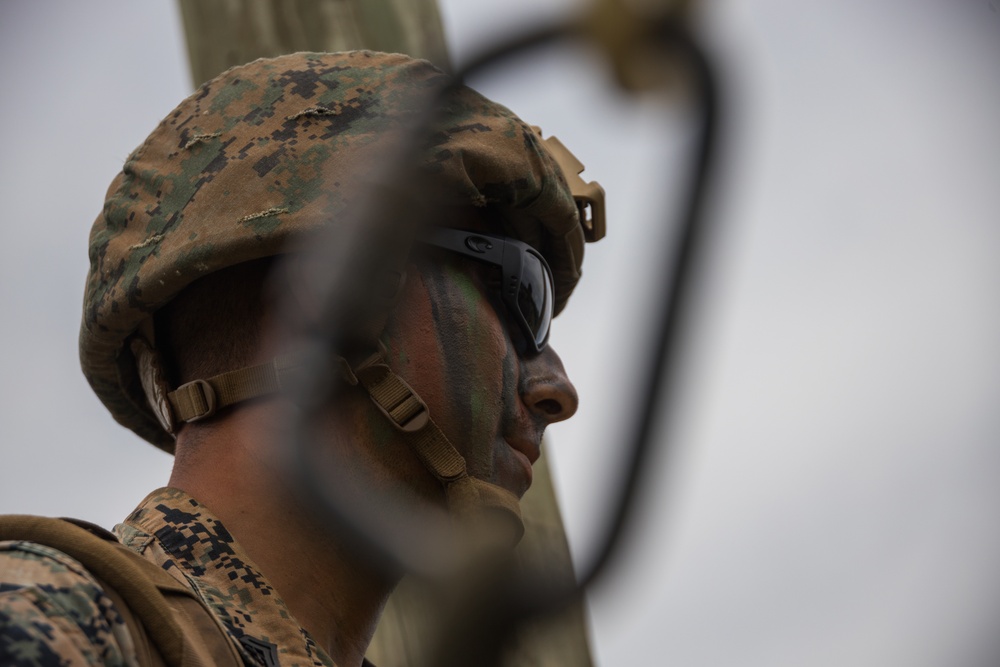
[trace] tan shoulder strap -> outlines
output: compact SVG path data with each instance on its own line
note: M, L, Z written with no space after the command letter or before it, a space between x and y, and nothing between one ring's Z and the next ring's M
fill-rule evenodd
M190 667L214 665L243 665L240 659L212 615L190 591L166 572L118 542L105 530L83 522L24 515L0 516L0 541L21 540L43 544L63 552L77 560L103 584L114 601L125 605L121 609L132 634L141 659L151 664ZM140 628L133 624L137 618Z

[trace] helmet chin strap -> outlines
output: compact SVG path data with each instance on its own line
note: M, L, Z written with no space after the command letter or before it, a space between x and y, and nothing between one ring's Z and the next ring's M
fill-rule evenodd
M362 387L374 404L412 449L424 466L443 486L449 512L465 528L472 527L475 540L483 547L487 544L513 546L523 537L524 529L518 497L504 488L470 476L464 458L432 419L426 405L409 385L387 365L385 348L379 342L377 351L355 365L339 357L341 375L348 384ZM154 346L137 336L132 346L148 402L168 433L174 433L179 422L194 422L209 417L224 408L252 399L281 392L298 367L292 358L279 357L269 362L186 383L171 392L164 385L163 376Z
M401 434L430 473L443 485L449 511L463 523L472 522L480 529L500 531L509 535L509 539L502 539L500 535L480 535L491 541L504 541L513 546L523 537L524 529L518 497L504 488L470 476L467 470L466 461L433 420L426 405L409 385L386 364L384 348L380 345L378 352L351 369L358 382L368 393L371 400ZM508 524L507 528L500 527L500 523ZM487 518L493 520L486 525Z

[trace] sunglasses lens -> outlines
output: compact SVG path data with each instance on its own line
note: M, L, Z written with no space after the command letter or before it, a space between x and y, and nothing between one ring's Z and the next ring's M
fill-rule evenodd
M521 284L517 298L518 307L528 326L534 339L535 344L540 348L547 339L553 310L553 289L551 276L539 258L532 253L524 252L523 257Z

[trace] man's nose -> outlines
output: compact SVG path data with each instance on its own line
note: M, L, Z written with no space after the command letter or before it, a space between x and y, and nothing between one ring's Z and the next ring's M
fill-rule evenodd
M532 414L548 423L554 423L568 419L577 411L578 405L577 391L567 376L561 360L550 345L539 354L529 359L522 359L521 398Z

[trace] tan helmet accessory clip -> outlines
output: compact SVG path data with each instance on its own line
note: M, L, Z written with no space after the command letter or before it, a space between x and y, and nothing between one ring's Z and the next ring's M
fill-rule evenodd
M605 194L603 188L596 181L586 182L579 175L586 169L582 162L554 136L543 138L540 126L530 126L560 167L578 207L580 221L587 242L595 242L603 238L606 233L605 206Z

